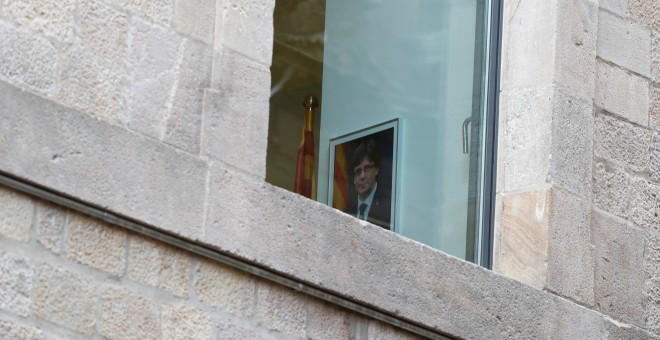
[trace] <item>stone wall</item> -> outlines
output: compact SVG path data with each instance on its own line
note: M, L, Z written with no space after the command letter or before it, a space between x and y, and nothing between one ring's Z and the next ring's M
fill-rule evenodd
M280 286L78 213L42 201L0 186L0 339L86 339L97 337L108 339L296 339L414 339L418 338L377 321L366 318Z
M544 2L545 9L526 1L505 1L505 20L502 74L500 162L499 167L497 249L495 253L495 270L502 274L565 297L610 316L616 320L660 334L659 312L660 260L658 256L660 224L657 214L660 183L658 173L658 114L660 110L660 2L644 0L608 1L555 1Z

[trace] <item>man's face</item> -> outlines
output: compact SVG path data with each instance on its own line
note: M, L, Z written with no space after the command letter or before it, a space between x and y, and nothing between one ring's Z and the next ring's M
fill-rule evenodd
M379 168L374 166L374 163L365 156L360 163L353 169L353 181L356 189L361 199L365 199L368 194L370 193L376 182L376 177L378 173Z

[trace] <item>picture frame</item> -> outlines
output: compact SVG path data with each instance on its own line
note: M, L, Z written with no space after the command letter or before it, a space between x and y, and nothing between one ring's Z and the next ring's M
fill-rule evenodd
M399 122L398 118L330 139L329 144L330 151L328 185L328 204L334 208L392 231L397 229L396 217ZM365 211L360 215L360 197L365 197L364 204L370 200L371 205L367 205ZM367 156L375 149L378 156L376 160L379 164L374 164L373 156ZM355 176L356 169L359 174Z

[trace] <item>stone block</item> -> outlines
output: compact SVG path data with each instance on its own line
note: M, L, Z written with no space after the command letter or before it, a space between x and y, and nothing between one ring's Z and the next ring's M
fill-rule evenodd
M222 45L240 53L259 62L267 67L270 66L272 59L273 37L273 16L275 0L255 0L251 1L231 0L221 2L222 6L217 12L216 21L216 30L220 30L222 37Z
M194 154L199 154L200 149L204 94L204 89L210 86L211 69L213 53L211 47L195 41L185 40L183 48L183 57L179 69L179 73L175 92L173 98L171 111L165 127L164 138L165 142Z
M242 322L238 320L226 318L216 321L215 339L231 339L254 340L271 340L280 339L276 335L272 334L265 330L261 330L244 321Z
M216 1L212 0L177 0L175 3L175 11L174 24L175 28L178 32L200 41L208 45L213 45L213 40L214 36L216 11L215 5Z
M369 331L368 340L421 340L425 338L412 334L405 331L377 321L371 321L369 324Z
M161 139L163 135L167 118L173 104L172 94L174 90L183 46L183 39L172 32L135 18L133 22L134 28L131 32L131 44L129 61L131 76L131 88L127 103L128 109L127 126L134 130L157 139Z
M329 304L316 300L309 299L307 310L307 315L308 321L306 334L308 338L319 340L348 339L359 339L352 330L351 319L351 313Z
M81 0L79 17L80 25L80 39L83 49L93 54L98 60L115 65L123 65L126 60L128 48L128 20L125 14L114 9L96 0Z
M595 207L599 208L623 218L627 218L628 214L628 205L630 201L629 182L629 176L622 168L610 166L604 162L597 162L594 167L593 174L593 199Z
M650 109L649 116L651 130L652 129L657 132L660 132L660 87L653 87L652 89Z
M8 321L0 320L0 339L7 340L15 339L28 340L46 340L46 337L41 329L27 326L23 326L13 322Z
M57 91L58 81L58 67L59 61L57 48L47 39L20 29L17 29L0 21L0 37L2 37L2 42L0 45L0 77L14 84L27 87L38 92L48 94L52 94Z
M507 22L507 27L502 33L502 42L501 89L506 93L509 89L543 87L550 86L554 81L554 73L558 8L557 1L545 1L537 3L532 3L524 1L503 1L504 11L503 18L510 18ZM544 22L544 25L538 25L538 22Z
M598 62L598 74L596 90L594 101L595 105L642 126L649 126L650 89L648 80L626 71L602 62Z
M630 0L600 0L599 3L600 8L607 10L622 17L627 17L630 6Z
M126 114L125 93L128 89L128 82L125 74L121 70L99 65L91 54L84 52L72 51L63 56L60 79L60 90L56 97L57 101L75 109L116 124L123 124Z
M34 31L42 33L46 36L55 38L57 40L64 43L72 43L75 36L75 0L64 0L60 1L48 0L14 0L7 2L5 12L10 20L18 24L29 28Z
M656 0L630 0L630 17L634 20L656 30L660 30L660 3Z
M650 161L650 176L653 181L657 183L660 182L660 135L654 133L650 154L651 152Z
M0 82L0 146L0 169L23 178L98 206L111 207L113 211L151 225L155 225L174 234L195 238L201 234L206 189L207 165L198 158L182 152L161 143L80 113Z
M29 315L32 301L34 274L33 266L30 260L11 253L5 252L0 250L0 309L4 310L19 316L25 316Z
M159 309L157 305L147 297L131 292L121 287L107 285L102 288L98 324L98 332L106 338L111 339L160 339L160 322Z
M208 261L201 261L198 265L195 272L195 276L193 281L195 292L201 302L205 304L217 307L230 313L242 317L249 317L253 315L254 311L256 284L255 278L237 270L230 268Z
M598 26L597 53L598 57L616 64L646 77L650 77L651 34L649 29L635 22L625 19L619 17L606 11L600 10L598 18Z
M78 214L71 214L67 222L67 232L66 249L68 258L109 273L113 275L120 276L124 273L125 267L125 261L127 234L125 230L115 226L110 225L104 222Z
M0 187L0 236L1 236L25 243L29 241L30 237L30 230L32 225L35 206L33 200L29 197L16 191L4 187Z
M130 240L128 252L127 273L129 278L144 284L164 290L178 297L184 298L188 298L188 283L191 273L191 263L192 259L187 253L150 239L138 236L134 236Z
M64 230L65 228L67 215L64 209L49 203L41 203L41 202L36 205L36 218L35 222L37 231L37 239L42 246L55 254L60 254L63 248Z
M510 91L502 94L500 98L500 112L504 115L505 122L503 128L503 146L499 149L503 164L504 191L515 191L537 186L545 185L549 174L551 163L550 155L552 148L551 142L552 120L552 108L553 88L545 88L541 90L534 89Z
M658 202L657 198L660 197L660 186L650 182L642 178L632 177L630 179L630 191L629 216L632 221L638 225L649 228L660 228L660 218L658 215Z
M606 321L606 326L607 332L606 339L610 339L615 340L615 339L636 340L656 340L659 338L652 334L647 332L643 329L628 325L618 325L610 321Z
M95 314L97 301L96 297L97 293L96 284L88 279L71 272L42 263L37 269L32 310L36 316L89 336L93 334L95 327Z
M608 115L602 114L597 114L595 118L594 153L595 157L601 157L632 170L636 172L641 172L649 169L652 135L651 131Z
M548 227L551 204L550 189L546 188L520 193L501 195L502 205L501 219L499 225L500 241L499 250L497 254L498 259L494 264L493 269L498 273L540 289L545 288L547 272Z
M223 82L218 91L206 90L204 100L204 121L202 143L202 154L214 160L222 160L261 178L265 178L265 168L267 144L269 105L270 72L267 68L231 51L225 50L223 58L222 76Z
M598 20L598 4L584 0L558 0L557 28L555 53L556 59L554 81L574 97L590 101L593 97L595 78L596 43ZM547 64L545 68L551 68L551 64ZM543 22L547 22L544 18Z
M173 19L174 13L174 0L143 0L139 1L131 0L105 0L109 3L123 8L165 27L169 27Z
M651 69L652 67L652 74L651 78L655 83L660 83L660 30L654 30L652 37L652 54L651 58L652 62Z
M557 88L553 99L551 169L551 178L552 182L583 197L591 197L591 188L594 127L592 101L586 101L573 96Z
M594 306L594 251L592 243L591 222L591 206L588 199L581 198L561 190L553 190L548 237L548 270L547 289L580 302L588 306Z
M161 313L162 318L161 325L161 333L162 339L181 340L208 340L212 339L213 331L213 324L210 316L200 310L190 308L180 305L163 305Z
M660 234L656 232L650 232L646 240L644 258L645 284L644 288L645 302L644 314L646 321L646 325L649 330L658 333L660 332Z
M302 337L306 335L307 315L306 306L309 300L303 295L286 288L268 283L258 284L255 319L259 325L268 329L277 331L288 335Z
M594 288L596 307L599 311L625 323L643 327L645 326L643 311L644 301L644 269L639 264L644 262L644 255L645 233L641 230L628 225L624 220L608 217L603 214L594 212L592 222L592 234L594 239L595 255L595 263Z

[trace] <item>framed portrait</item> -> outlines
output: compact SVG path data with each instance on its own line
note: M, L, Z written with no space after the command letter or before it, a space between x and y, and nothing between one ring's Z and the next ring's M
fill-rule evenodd
M328 195L328 200L334 208L392 231L396 230L396 214L397 164L399 128L399 119L395 119L331 139L329 144L330 148Z

